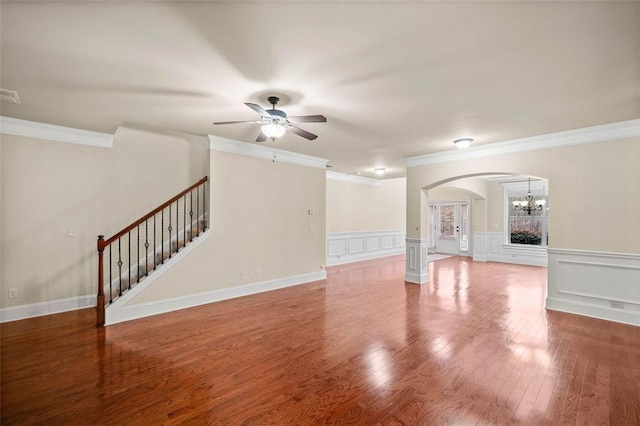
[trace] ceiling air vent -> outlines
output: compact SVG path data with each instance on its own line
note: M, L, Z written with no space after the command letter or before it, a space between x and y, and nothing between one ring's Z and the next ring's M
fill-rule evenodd
M17 104L20 104L20 100L17 92L5 89L0 88L0 100Z

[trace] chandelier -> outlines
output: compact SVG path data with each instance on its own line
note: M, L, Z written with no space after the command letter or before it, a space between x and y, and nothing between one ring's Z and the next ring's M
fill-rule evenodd
M526 199L512 202L515 211L520 212L520 211L525 212L530 215L535 211L541 211L547 201L543 198L535 201L531 193L531 180L529 177L528 184L528 190L527 194Z

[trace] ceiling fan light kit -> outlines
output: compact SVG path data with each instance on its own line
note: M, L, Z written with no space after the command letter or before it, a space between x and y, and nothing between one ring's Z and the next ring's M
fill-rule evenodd
M459 150L460 149L464 149L468 148L473 140L472 138L460 138L462 139L458 139L453 142Z
M271 96L267 99L273 108L266 110L257 104L249 103L244 104L261 115L260 120L244 121L214 122L215 125L226 124L251 123L262 124L261 131L255 142L264 142L269 138L274 141L278 138L282 136L288 131L309 140L315 140L318 136L292 124L295 123L324 122L328 120L322 115L317 115L295 116L288 117L284 111L276 109L276 105L281 100L276 96Z

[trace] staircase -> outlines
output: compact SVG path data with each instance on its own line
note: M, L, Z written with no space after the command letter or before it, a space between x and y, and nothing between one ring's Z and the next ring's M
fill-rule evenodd
M163 267L164 263L190 244L208 229L207 178L206 176L109 238L100 235L97 242L98 260L97 328L105 325L105 309L154 272Z

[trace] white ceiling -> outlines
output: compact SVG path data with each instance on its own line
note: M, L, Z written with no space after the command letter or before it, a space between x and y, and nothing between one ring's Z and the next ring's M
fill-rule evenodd
M288 134L274 144L279 148L327 158L336 171L374 177L373 167L387 167L387 178L405 175L403 157L452 150L454 138L473 137L478 145L632 119L640 116L640 2L631 2L277 2L18 2L1 3L1 87L19 92L22 105L2 102L0 113L5 116L111 133L123 122L201 135L210 134L251 142L259 133L258 125L214 126L212 121L251 120L258 116L242 102L255 102L267 107L266 96L277 93L287 100L280 105L289 115L324 114L329 123L311 123L300 126L320 136L313 142Z

